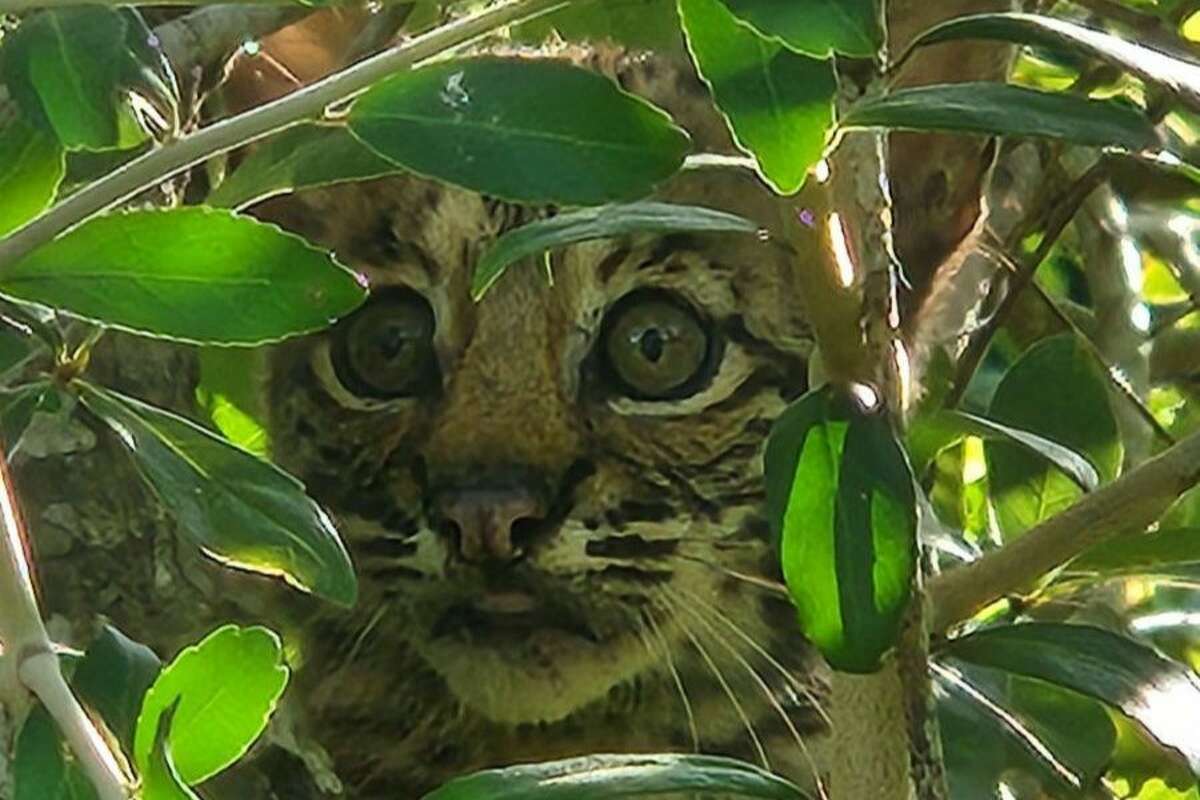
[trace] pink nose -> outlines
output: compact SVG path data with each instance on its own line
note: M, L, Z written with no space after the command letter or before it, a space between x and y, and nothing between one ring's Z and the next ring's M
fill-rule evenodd
M514 535L514 529L519 521L537 521L546 514L542 504L530 491L518 488L492 489L455 490L442 493L436 503L436 512L457 531L458 549L465 560L474 563L489 561L508 562L518 557L522 552L520 537Z

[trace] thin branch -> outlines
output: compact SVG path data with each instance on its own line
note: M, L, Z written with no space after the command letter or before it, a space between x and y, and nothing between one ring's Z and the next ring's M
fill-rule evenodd
M942 632L1007 594L1020 591L1047 572L1063 564L1092 546L1121 533L1139 533L1158 518L1182 493L1200 481L1200 434L1193 434L1109 484L1085 496L1068 509L1032 528L1021 537L969 564L939 575L930 582L928 589L933 606L932 630Z
M8 673L3 684L11 696L2 698L9 704L20 704L25 698L15 692L30 691L40 700L56 723L102 800L126 800L132 793L116 759L68 686L38 608L27 550L25 529L5 456L0 448L0 571L0 641L4 643L3 667Z
M572 0L513 0L475 14L392 48L285 97L214 124L139 157L67 198L0 242L0 270L77 224L207 159L309 119L322 117L330 105L357 96L381 79L478 38L499 28L563 7Z

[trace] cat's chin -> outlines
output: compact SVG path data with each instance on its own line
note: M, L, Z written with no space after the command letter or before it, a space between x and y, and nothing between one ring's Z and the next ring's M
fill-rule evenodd
M492 721L509 724L557 722L606 695L612 687L633 677L648 666L645 648L635 636L622 635L602 641L559 626L491 631L472 637L462 635L442 636L417 647L428 663L440 674L458 701Z

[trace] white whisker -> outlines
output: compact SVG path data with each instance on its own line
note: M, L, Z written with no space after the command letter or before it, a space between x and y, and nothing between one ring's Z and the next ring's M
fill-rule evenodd
M642 609L644 618L643 629L638 633L644 637L647 631L658 644L658 651L668 668L684 708L693 745L693 752L700 753L700 741L696 722L692 706L684 686L681 676L676 667L670 650L670 646L654 618L652 611L648 608ZM654 650L651 646L651 642L644 638L647 647L654 655Z

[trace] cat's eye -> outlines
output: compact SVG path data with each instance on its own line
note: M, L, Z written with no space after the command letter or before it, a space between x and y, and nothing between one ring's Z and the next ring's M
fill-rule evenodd
M667 292L643 291L626 296L607 314L601 336L602 358L608 372L623 392L634 399L647 400L676 399L694 393L710 370L712 342L705 325L684 301Z
M436 386L438 375L437 360L433 345L435 322L433 311L426 300L414 292L406 290L382 294L336 325L332 331L331 360L338 379L348 391L361 397L388 399L418 395Z

